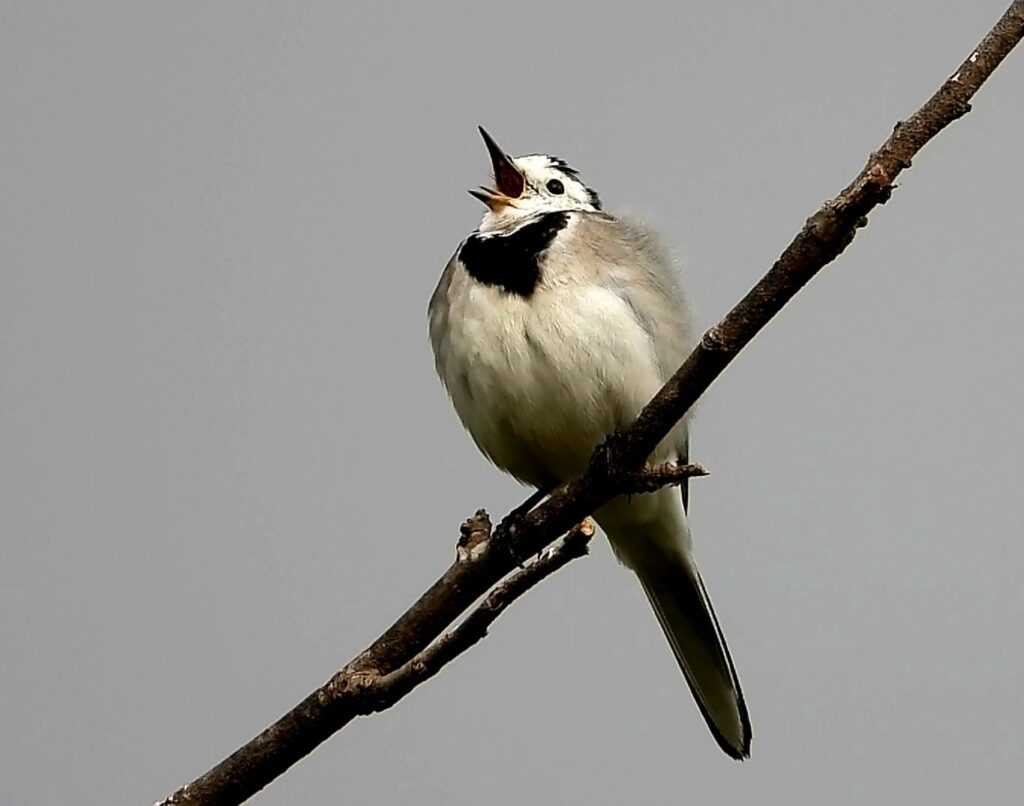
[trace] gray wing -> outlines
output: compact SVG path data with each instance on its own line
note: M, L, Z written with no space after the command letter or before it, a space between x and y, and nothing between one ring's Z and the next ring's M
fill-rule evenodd
M627 304L652 341L663 382L668 380L691 352L697 341L690 308L671 258L654 232L639 222L615 218L606 214L582 214L579 221L579 242L592 252L585 264L595 267L599 275L598 282L612 288ZM679 430L677 446L680 462L689 461L688 435L685 427ZM684 505L688 504L688 488L685 483L681 487Z
M663 380L667 380L688 356L696 342L689 305L670 257L653 231L638 222L614 218L605 214L580 214L578 244L591 252L587 265L593 266L599 274L597 282L613 289L629 306L637 320L651 336Z
M461 244L449 260L429 301L427 310L429 327L429 333L437 367L443 382L446 377L441 370L441 363L444 351L443 346L444 337L448 330L448 325L450 310L449 291L458 262L457 258Z

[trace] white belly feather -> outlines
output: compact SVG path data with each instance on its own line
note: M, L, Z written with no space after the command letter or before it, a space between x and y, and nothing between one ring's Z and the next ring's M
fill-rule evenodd
M662 384L651 341L624 301L611 290L595 286L540 287L529 300L473 282L452 303L443 370L456 410L481 449L500 467L533 486L570 479L581 472L594 448L613 430L627 425Z

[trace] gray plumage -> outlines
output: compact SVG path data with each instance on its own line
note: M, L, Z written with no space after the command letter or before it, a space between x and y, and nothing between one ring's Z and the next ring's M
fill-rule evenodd
M579 476L596 446L612 431L627 426L688 355L695 342L688 306L669 259L652 232L640 224L615 218L597 209L596 196L560 161L538 155L507 161L526 178L522 198L485 197L474 191L491 208L475 238L507 238L555 211L566 213L562 227L536 256L537 281L527 292L515 293L488 277L485 283L467 269L458 250L445 269L429 304L430 336L438 372L465 427L487 458L522 482L543 489ZM620 560L636 573L704 717L722 749L736 759L749 755L750 726L738 679L693 556L685 505L678 491L669 488L650 494L615 499L594 514ZM651 461L686 461L688 454L686 420L656 448ZM554 174L567 186L556 198L543 190ZM521 270L516 263L502 270Z

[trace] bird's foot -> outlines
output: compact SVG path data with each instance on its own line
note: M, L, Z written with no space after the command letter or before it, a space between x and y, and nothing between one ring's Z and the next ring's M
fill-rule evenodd
M526 516L534 507L554 489L554 485L539 488L529 498L506 515L493 530L492 537L496 545L506 550L520 568L524 567L524 563L530 557L517 544L516 530L521 527Z
M518 510L513 510L500 521L493 531L492 538L496 546L508 553L519 568L523 568L526 561L529 557L518 544L516 533L522 524L525 513L519 513Z
M592 458L590 470L608 481L612 481L618 478L625 472L620 460L626 447L627 440L620 430L616 430L607 435L603 442L599 445Z

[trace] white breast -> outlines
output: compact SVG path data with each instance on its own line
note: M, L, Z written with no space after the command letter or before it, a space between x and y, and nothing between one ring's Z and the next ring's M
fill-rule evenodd
M435 340L439 368L459 416L485 454L499 466L525 482L538 486L571 478L581 473L593 449L613 430L627 425L662 384L650 338L624 300L611 289L576 282L553 287L542 285L527 299L474 281L459 267L451 281L446 331Z

